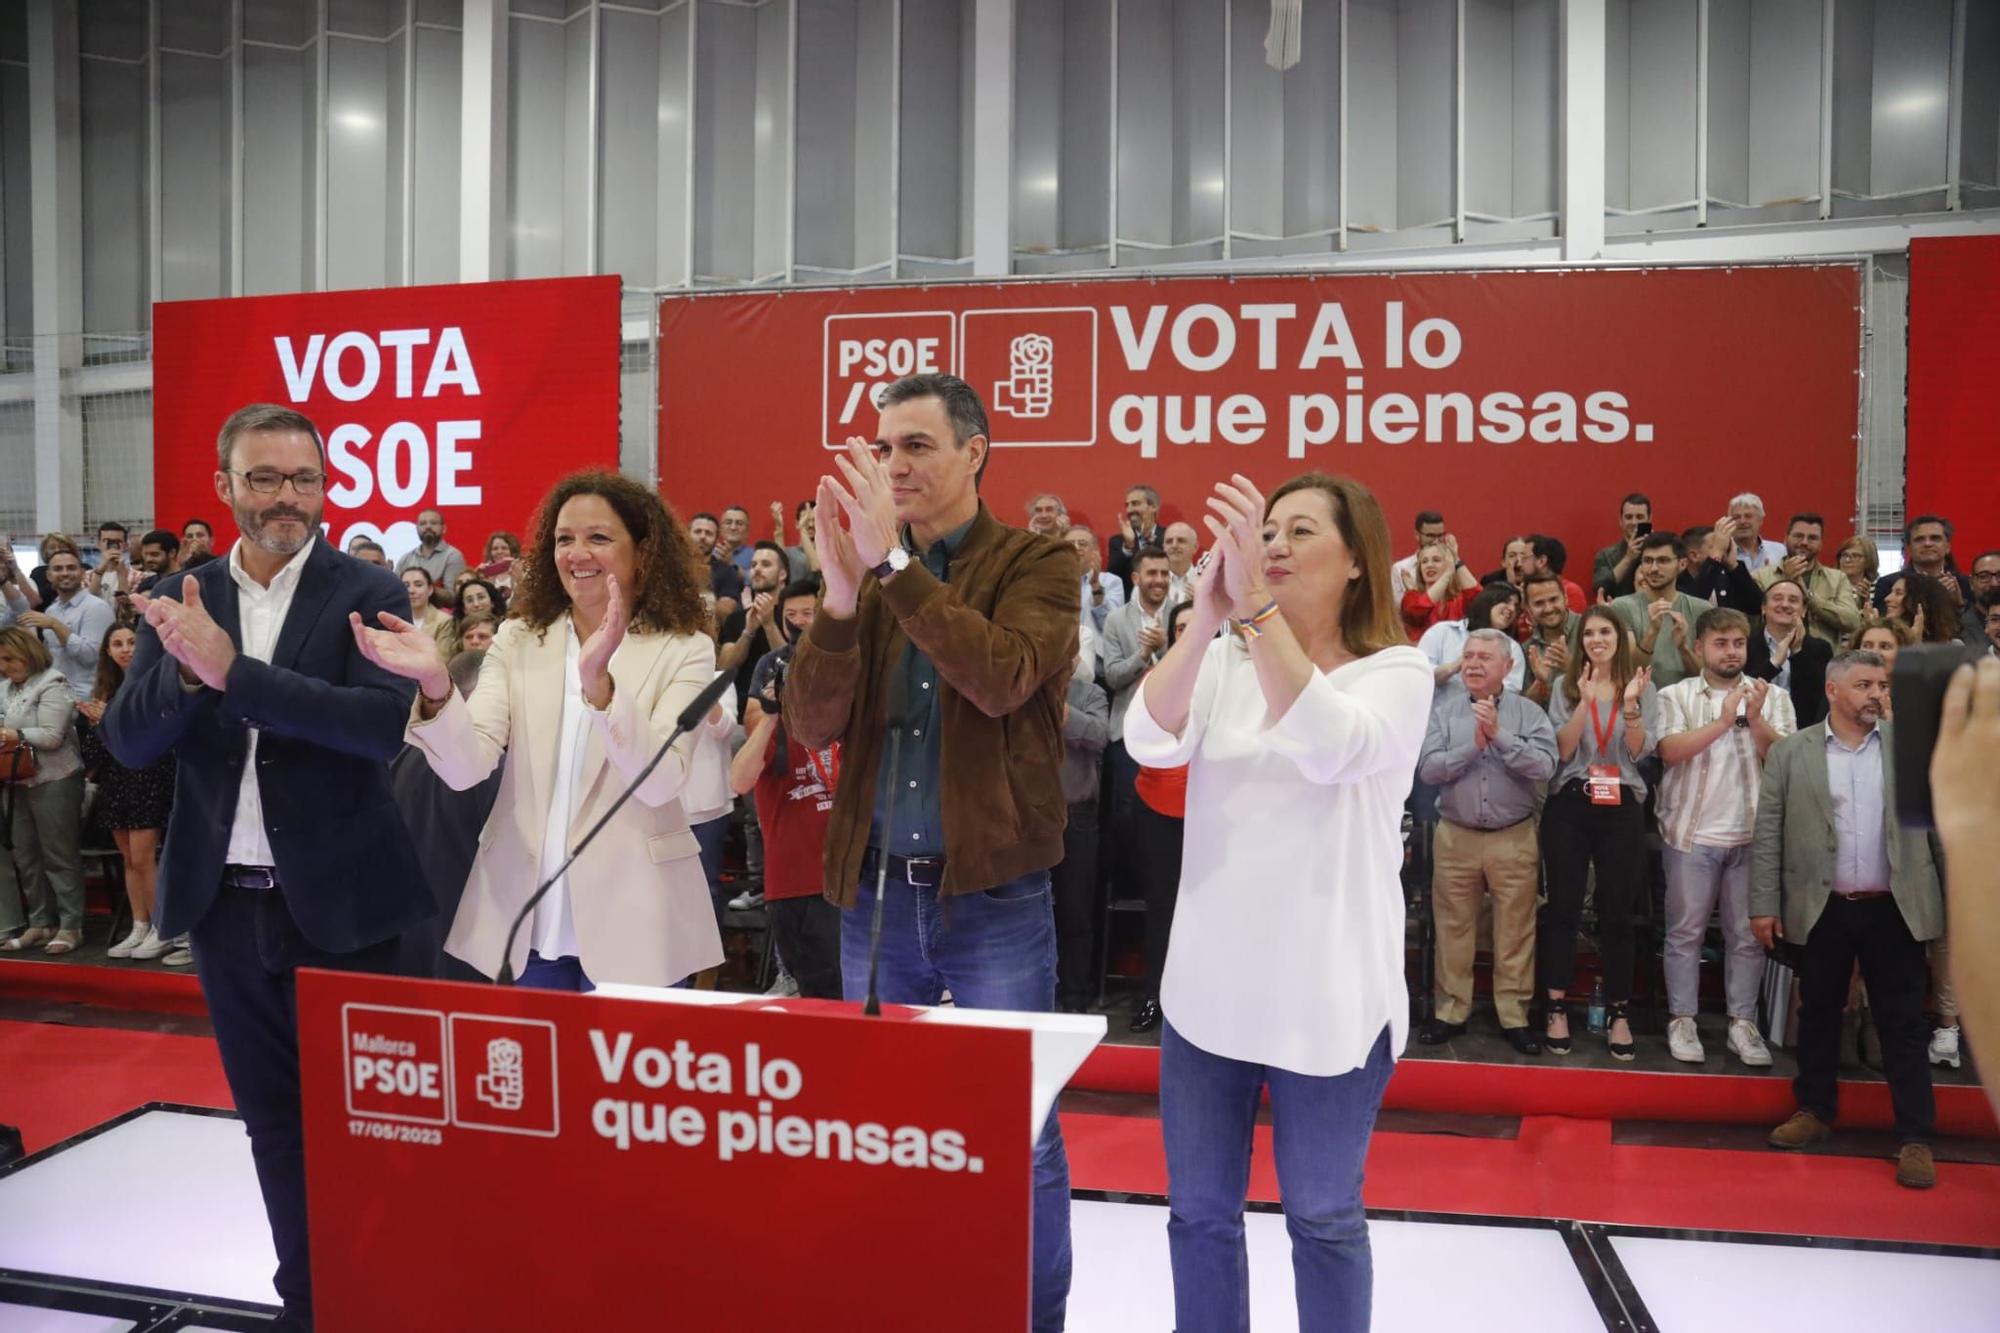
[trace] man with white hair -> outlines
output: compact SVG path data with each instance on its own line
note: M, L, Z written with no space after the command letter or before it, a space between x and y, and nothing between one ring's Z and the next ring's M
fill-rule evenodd
M1434 837L1433 909L1437 936L1435 977L1436 1015L1418 1034L1419 1043L1433 1046L1463 1034L1470 1011L1482 887L1493 896L1493 995L1501 1031L1520 1054L1538 1055L1542 1046L1527 1021L1535 971L1536 916L1540 863L1536 821L1539 785L1554 775L1559 759L1555 730L1543 707L1504 686L1519 649L1509 634L1484 626L1466 636L1460 673L1464 690L1438 690L1418 764L1419 780L1438 789L1439 822Z
M1745 492L1734 496L1729 503L1729 517L1734 523L1735 540L1739 560L1754 574L1768 565L1783 561L1789 552L1783 542L1762 538L1761 527L1766 515L1764 505L1760 497L1754 493Z
M1070 525L1065 504L1060 496L1050 492L1040 492L1031 497L1027 504L1028 530L1061 541Z

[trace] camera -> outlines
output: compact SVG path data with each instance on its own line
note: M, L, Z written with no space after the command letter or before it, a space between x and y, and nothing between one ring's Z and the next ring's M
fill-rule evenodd
M1906 828L1929 829L1935 825L1929 775L1932 755L1938 739L1945 693L1953 674L1961 664L1977 662L1989 649L1957 643L1918 645L1902 649L1897 655L1891 678L1891 700L1895 724L1893 756L1898 821Z

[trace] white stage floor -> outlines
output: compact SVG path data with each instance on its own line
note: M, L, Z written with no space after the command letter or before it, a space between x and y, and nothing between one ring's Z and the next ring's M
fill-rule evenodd
M186 1304L272 1305L272 1255L248 1147L238 1121L215 1115L154 1109L0 1177L0 1333L123 1333L127 1330L237 1328L242 1319L174 1309ZM1622 1233L1614 1228L1594 1232L1594 1245L1616 1256L1653 1327L1671 1333L1778 1327L1916 1329L1937 1333L2000 1328L2000 1260L1960 1255ZM1371 1225L1376 1271L1375 1327L1385 1333L1476 1327L1482 1333L1561 1333L1608 1328L1599 1303L1615 1286L1587 1258L1583 1269L1571 1253L1579 1230L1546 1223L1376 1219ZM1079 1198L1073 1208L1075 1272L1069 1327L1077 1333L1131 1333L1172 1328L1172 1298L1163 1204ZM1295 1328L1289 1245L1281 1214L1259 1211L1247 1215L1253 1322L1260 1331ZM139 1294L151 1310L103 1315L106 1299L46 1290L37 1274L65 1279L63 1286Z

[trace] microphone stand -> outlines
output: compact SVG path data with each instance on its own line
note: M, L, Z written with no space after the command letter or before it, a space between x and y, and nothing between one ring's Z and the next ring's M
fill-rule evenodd
M724 672L717 675L678 717L674 728L649 761L550 876L542 882L516 915L507 936L500 970L495 979L497 985L510 986L517 980L511 960L513 946L521 927L554 885L665 758L672 746L685 734L699 724L734 678L733 673Z

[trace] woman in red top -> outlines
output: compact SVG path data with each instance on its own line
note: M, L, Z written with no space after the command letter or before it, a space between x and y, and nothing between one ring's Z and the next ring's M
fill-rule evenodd
M1441 621L1464 619L1466 594L1479 588L1478 580L1457 557L1455 547L1433 542L1418 552L1418 586L1405 593L1400 610L1404 624L1413 643L1428 629Z
M1143 996L1128 1026L1135 1034L1157 1029L1162 1018L1158 998L1180 881L1187 782L1187 765L1166 769L1140 767L1135 785L1140 804L1134 812L1132 845L1146 905L1144 951L1146 972ZM1166 647L1171 648L1194 610L1191 602L1172 605L1166 616Z

